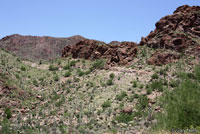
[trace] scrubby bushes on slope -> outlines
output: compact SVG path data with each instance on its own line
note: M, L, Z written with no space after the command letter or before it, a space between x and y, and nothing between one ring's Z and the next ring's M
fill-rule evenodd
M191 76L186 74L188 73L181 73L180 77L181 81L180 85L172 91L165 94L165 96L163 100L164 108L164 113L158 116L158 122L159 126L156 126L160 129L164 129L168 130L177 129L196 128L200 126L200 107L199 109L200 103L200 66L197 66L193 74L194 77L188 77Z

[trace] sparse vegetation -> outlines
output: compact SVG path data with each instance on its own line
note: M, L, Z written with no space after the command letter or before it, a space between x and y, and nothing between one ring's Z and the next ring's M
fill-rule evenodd
M100 60L96 60L92 65L90 69L90 70L101 69L104 67L105 63L106 62L102 59L98 59Z
M101 105L103 109L110 107L111 107L111 101L108 100L106 101Z
M116 119L118 122L127 123L133 120L134 115L132 114L125 113L121 112L116 118Z
M150 65L146 64L147 60L156 52L154 48L150 48L146 46L138 46L143 51L138 51L133 63L128 67L120 66L103 69L106 63L104 59L91 60L79 59L74 59L70 56L66 58L60 58L50 61L34 62L21 59L15 57L11 54L4 51L0 50L0 115L0 133L6 134L26 133L110 133L130 133L147 131L147 133L151 130L152 124L155 125L154 129L162 132L177 128L184 129L192 128L196 129L200 128L200 111L198 107L200 104L199 100L200 80L200 66L195 67L193 63L189 64L193 60L198 60L193 58L189 58L183 53L184 58L175 63L159 66ZM178 72L183 70L185 72Z
M68 70L66 73L65 71L64 77L69 77L71 74L70 70L69 72Z
M122 101L125 96L126 98L127 94L125 91L121 91L121 93L117 95L116 94L116 99L120 101Z
M49 68L50 71L54 71L58 70L58 67L54 66L55 65L50 65Z

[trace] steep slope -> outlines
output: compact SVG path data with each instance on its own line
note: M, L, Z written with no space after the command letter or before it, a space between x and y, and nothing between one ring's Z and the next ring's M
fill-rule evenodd
M162 18L156 23L156 28L155 30L150 32L150 33L146 38L142 37L140 44L141 45L146 45L149 47L156 49L160 48L165 50L168 49L172 51L178 52L183 54L199 56L200 44L200 7L198 6L193 6L191 7L187 5L183 5L185 6L178 7L174 12L172 15L169 15ZM164 56L157 56L157 63L159 60L164 60L161 58L166 56ZM155 60L155 53L153 56ZM166 52L165 55L167 54ZM176 57L178 56L173 56Z
M34 36L24 36L16 34L15 35L7 36L1 39L0 42L0 48L4 48L4 49L13 53L25 59L34 60L32 61L45 60L54 59L61 56L61 53L64 47L71 44L75 44L80 41L86 39L80 36L74 36L67 38L55 38L46 36L42 37Z

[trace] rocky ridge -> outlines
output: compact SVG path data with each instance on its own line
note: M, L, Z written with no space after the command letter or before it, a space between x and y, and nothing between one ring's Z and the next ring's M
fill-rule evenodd
M154 25L156 25L156 29L155 30L150 32L150 33L146 38L142 37L141 41L138 45L146 45L149 47L156 49L160 48L163 49L169 49L180 53L184 53L190 55L194 55L199 56L200 35L200 7L198 6L193 6L191 7L187 5L184 5L177 8L172 15L169 15L162 18ZM165 58L166 53L159 57ZM155 53L151 56L155 58ZM157 64L157 62L154 63L150 62L152 64ZM164 64L167 62L162 62L160 63ZM159 60L158 58L157 61Z
M7 36L1 39L0 42L0 48L2 48L13 53L22 58L35 61L42 60L49 60L54 59L60 57L61 53L63 49L66 45L75 44L80 41L85 39L84 37L80 36L74 36L67 38L57 38L46 36L41 37L37 36L23 36L18 34L14 34L14 35Z
M111 65L126 65L132 62L138 51L137 44L133 42L119 42L112 44L106 44L106 43L94 40L84 40L74 45L70 45L65 47L62 53L62 57L67 57L71 55L74 58L94 59L98 59L103 58L107 59L107 64Z

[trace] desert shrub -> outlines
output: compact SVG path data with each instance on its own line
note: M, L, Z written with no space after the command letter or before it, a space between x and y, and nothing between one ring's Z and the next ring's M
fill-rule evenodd
M120 101L122 101L127 95L128 94L124 91L121 91L120 94L116 95L116 99Z
M50 65L49 68L50 71L54 71L58 70L58 67L54 66L55 65Z
M74 66L75 66L77 62L78 61L73 60L72 61L68 61L68 63L62 68L66 70L72 69L70 68Z
M134 98L139 98L139 95L138 94L134 94Z
M5 111L6 118L9 119L12 117L12 113L10 108L6 108Z
M68 70L66 73L65 71L64 77L69 77L71 74L70 70L69 72Z
M71 63L69 63L71 67L76 65L77 61L73 60L71 61L69 62Z
M194 80L188 77L185 77L182 72L182 80L179 85L180 86L176 88L170 92L166 92L163 100L162 101L164 109L164 112L158 116L157 117L159 126L156 128L160 129L164 129L168 130L175 129L183 129L190 128L191 126L195 128L200 126L200 108L199 110L200 102L200 98L199 100L200 92L200 84L198 80L198 79L194 81ZM193 75L197 76L200 75L199 70L195 70L195 74Z
M142 109L146 108L148 105L148 100L147 96L143 96L143 95L139 97L139 104Z
M148 88L146 92L147 92L147 95L150 95L152 93L152 89L150 88Z
M84 72L79 69L77 70L78 76L82 76L86 73Z
M133 87L136 88L137 86L137 81L133 81Z
M197 81L200 82L200 66L196 66L195 69L195 70L194 74Z
M39 86L38 81L37 80L33 80L33 85L37 87Z
M92 70L88 69L90 70L85 71L85 75L86 75L90 74Z
M106 85L110 86L113 85L113 80L112 79L108 79L106 83Z
M95 61L90 68L90 70L101 69L104 67L105 63L106 62L102 59L99 59Z
M163 85L161 80L157 81L153 81L150 86L153 90L163 91Z
M192 73L187 73L187 77L191 79L196 79L195 75Z
M141 89L145 88L144 87L143 83L142 85L141 83L139 87L141 88L139 89Z
M55 75L53 79L55 80L53 81L59 81L59 79L58 75Z
M40 60L39 63L40 66L42 64L42 60Z
M129 100L131 102L133 102L135 98L134 95L130 95Z
M118 80L122 79L120 78L122 77L118 76Z
M62 68L66 70L70 69L70 65L68 64L67 64Z
M115 118L118 122L127 123L133 120L133 116L134 118L133 114L130 114L121 112L121 113Z
M11 126L10 121L6 118L4 118L3 121L0 122L1 128L0 133L3 134L13 134L14 131L13 130Z
M26 71L26 67L22 66L21 65L21 70L24 71Z
M114 79L115 75L116 74L112 73L109 75L110 79Z
M172 87L178 87L178 86L180 82L181 81L176 80L172 80L169 85Z
M111 107L111 101L108 100L106 101L101 105L103 109L110 107Z
M159 77L157 73L155 73L152 75L152 79L158 79Z

